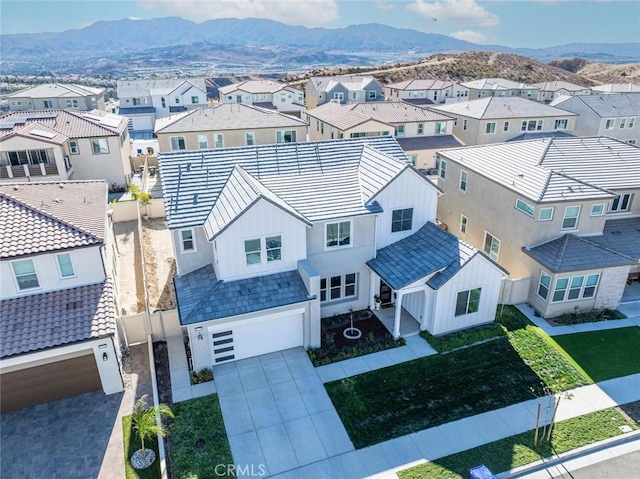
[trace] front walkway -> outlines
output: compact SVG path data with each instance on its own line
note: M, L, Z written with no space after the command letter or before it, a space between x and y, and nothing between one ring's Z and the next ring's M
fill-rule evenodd
M563 326L551 326L547 321L540 317L535 316L532 309L523 303L516 305L516 307L531 321L551 336L585 332L605 330L635 326L640 326L640 303L637 303L638 315L634 316L630 315L625 312L627 319L595 322ZM618 310L624 312L623 308L619 307Z

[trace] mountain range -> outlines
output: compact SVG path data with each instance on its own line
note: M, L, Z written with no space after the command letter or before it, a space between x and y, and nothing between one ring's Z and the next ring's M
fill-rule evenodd
M572 44L539 49L513 48L497 45L479 45L445 36L377 24L354 25L338 29L291 26L265 19L219 19L196 23L176 16L147 20L100 21L84 28L57 33L15 34L0 34L0 50L4 74L37 74L40 70L63 73L106 74L125 74L133 68L139 69L164 67L188 69L199 66L216 64L223 68L261 68L267 70L303 70L322 66L345 65L368 65L416 60L435 53L455 53L484 50L523 55L545 62L561 58L580 57L606 63L626 63L640 61L640 43L602 44Z

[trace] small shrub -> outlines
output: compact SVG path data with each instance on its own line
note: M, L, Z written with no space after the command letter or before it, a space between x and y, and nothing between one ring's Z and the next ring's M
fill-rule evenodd
M557 318L562 324L566 325L583 324L583 323L596 322L619 319L625 319L626 317L624 314L617 310L612 310L608 308L602 309L594 309L594 310L582 313L565 313Z
M331 347L335 345L335 333L326 333L324 336L324 346L327 347Z
M209 381L213 380L213 373L211 368L204 368L197 372L193 371L191 377L191 381L192 385L198 384Z

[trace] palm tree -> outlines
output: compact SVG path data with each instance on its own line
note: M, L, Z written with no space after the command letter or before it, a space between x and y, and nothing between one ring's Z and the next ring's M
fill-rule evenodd
M156 413L160 414L160 418L167 417L173 418L174 414L167 404L161 404L155 407L147 407L147 393L136 402L132 416L133 428L141 442L142 450L142 457L146 457L145 440L157 435L166 436L167 432L166 426L161 422L159 426L156 420Z

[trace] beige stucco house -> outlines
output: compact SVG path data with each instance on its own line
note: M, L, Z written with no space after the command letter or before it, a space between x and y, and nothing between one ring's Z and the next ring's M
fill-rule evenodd
M438 219L447 225L449 230L472 245L482 249L512 274L503 287L503 301L509 303L528 301L543 317L553 317L563 313L607 307L614 308L619 304L630 274L640 273L640 204L634 196L640 192L640 148L605 137L583 137L579 138L549 138L453 149L438 154L439 185L445 193L438 202Z
M260 107L303 118L305 107L303 91L292 87L282 83L270 80L247 80L242 82L229 85L219 88L219 101L222 103L241 103Z
M469 90L458 83L450 81L446 81L435 79L412 79L385 85L385 96L391 100L402 100L417 104L426 104L445 103L448 99L467 100Z
M471 101L433 106L434 109L455 117L452 133L467 145L477 145L502 142L517 139L523 139L530 135L550 136L558 132L560 137L573 133L577 114L535 101L517 97L490 97Z
M66 109L82 111L88 111L96 109L105 110L105 106L104 89L75 84L48 83L27 88L6 96L11 111L53 110L58 109Z
M179 115L158 120L155 132L161 152L248 146L266 144L306 141L307 125L302 119L274 111L244 104L222 103L215 106L193 110Z

